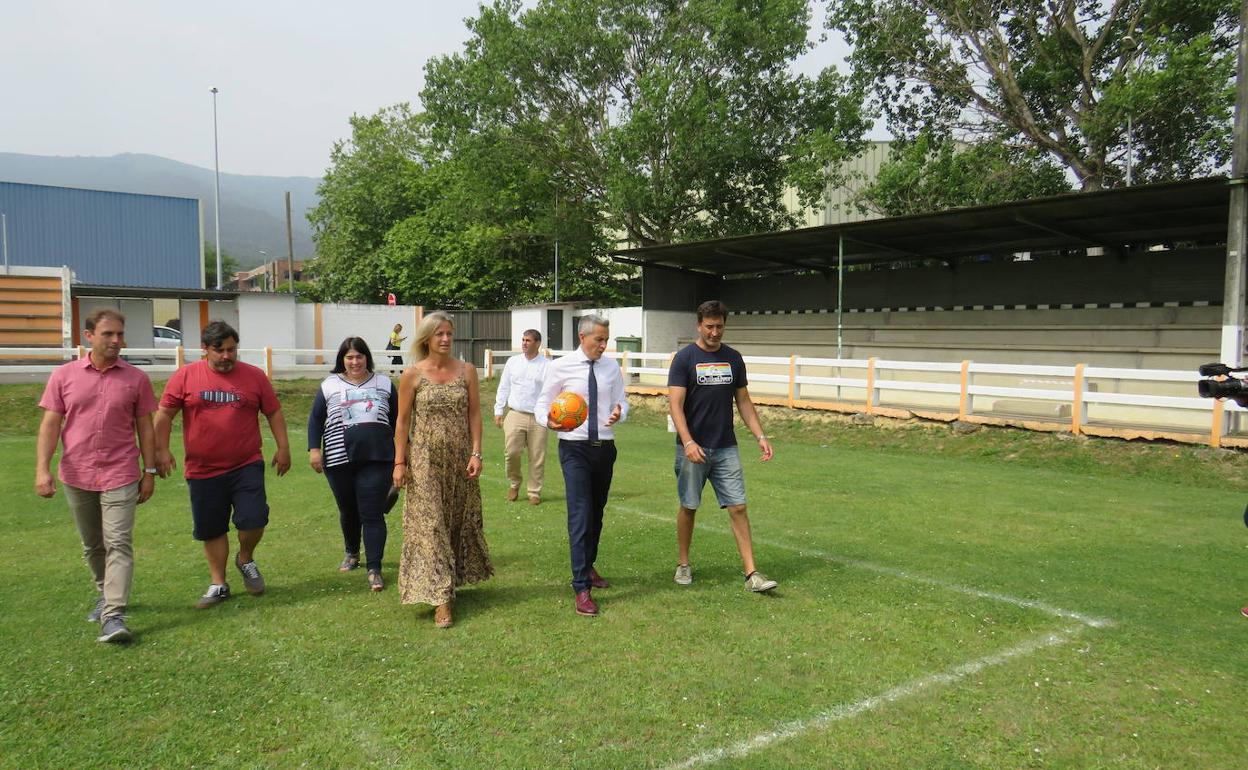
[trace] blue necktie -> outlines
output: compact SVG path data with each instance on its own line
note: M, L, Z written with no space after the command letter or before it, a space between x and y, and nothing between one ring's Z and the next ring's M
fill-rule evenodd
M589 360L588 387L588 433L589 441L594 442L599 441L598 426L598 400L597 383L594 370L595 360Z

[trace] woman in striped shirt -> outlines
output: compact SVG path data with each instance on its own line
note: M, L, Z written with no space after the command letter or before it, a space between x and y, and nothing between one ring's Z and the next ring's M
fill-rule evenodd
M313 403L307 430L310 465L316 472L325 474L339 509L346 555L338 568L345 573L359 567L362 541L366 560L368 586L375 592L384 589L381 566L387 535L385 517L387 496L390 490L394 455L393 435L396 391L389 377L374 372L373 358L366 342L358 337L347 337L340 346L332 372L322 383Z

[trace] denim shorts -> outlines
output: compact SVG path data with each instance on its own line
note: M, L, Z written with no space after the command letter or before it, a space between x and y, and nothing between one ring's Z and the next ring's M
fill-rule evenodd
M689 462L682 447L677 444L675 452L675 470L680 505L687 510L695 510L700 506L702 491L708 478L721 508L746 504L743 472L737 447L711 448L702 447L706 460L700 464Z

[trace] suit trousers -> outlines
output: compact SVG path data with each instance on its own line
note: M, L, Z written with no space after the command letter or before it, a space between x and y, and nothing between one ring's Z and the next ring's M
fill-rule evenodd
M139 481L121 487L103 491L84 490L65 484L64 491L79 532L85 560L91 571L96 588L105 598L101 618L124 615L130 594L134 564L132 540L139 486Z
M529 482L527 488L527 496L540 496L544 478L544 464L549 431L538 422L532 413L509 410L503 421L503 427L505 446L505 469L509 487L518 490L523 480L521 469L521 455L527 451L529 462Z
M559 440L559 456L565 484L572 579L572 587L577 593L590 587L590 571L595 566L603 523L603 516L609 493L617 452L613 441L602 441L597 447L586 441Z

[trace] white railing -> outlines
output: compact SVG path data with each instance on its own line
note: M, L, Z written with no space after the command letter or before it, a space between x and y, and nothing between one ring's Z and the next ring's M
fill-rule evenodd
M1016 425L1047 430L1067 430L1075 434L1168 439L1222 446L1248 446L1248 425L1244 409L1235 404L1196 396L1197 372L1182 370L1142 370L1099 367L998 364L972 362L927 362L880 359L845 359L792 356L745 356L752 396L761 403L892 416L920 415L927 418ZM607 352L605 356L619 361L631 392L664 393L672 353ZM485 351L484 376L491 377L501 361L519 351ZM546 355L557 358L572 351L545 350Z

